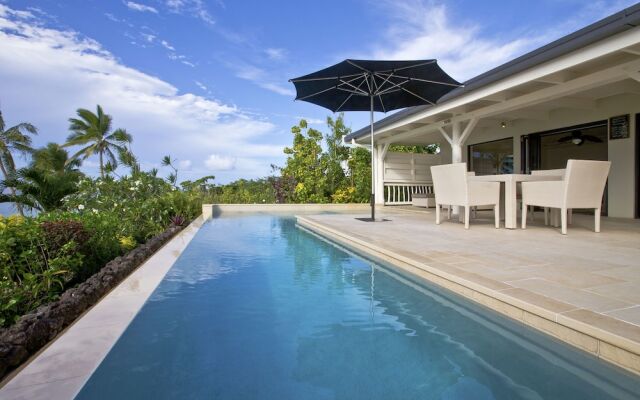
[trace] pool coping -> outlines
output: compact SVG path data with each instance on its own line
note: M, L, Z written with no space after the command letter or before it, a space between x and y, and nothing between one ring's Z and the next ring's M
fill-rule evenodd
M612 332L570 317L538 304L529 303L503 292L492 289L477 282L473 282L380 246L352 236L314 220L312 216L298 216L296 218L298 225L348 248L384 261L402 270L464 297L472 301L526 325L633 373L640 376L640 343Z
M278 204L274 203L256 204L202 204L202 214L205 219L225 214L254 213L283 214L295 215L301 213L337 212L353 212L360 211L367 212L370 208L370 203L331 203L325 204L321 203L317 204L287 203ZM381 204L376 206L382 208Z
M55 400L70 399L75 397L131 322L206 220L200 216L165 244L123 281L80 317L53 341L23 364L21 368L9 376L0 390L0 398L5 399Z

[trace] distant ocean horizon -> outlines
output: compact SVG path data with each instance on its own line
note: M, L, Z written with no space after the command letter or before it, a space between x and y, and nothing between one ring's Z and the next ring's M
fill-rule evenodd
M5 216L7 216L18 213L13 203L0 203L0 215Z

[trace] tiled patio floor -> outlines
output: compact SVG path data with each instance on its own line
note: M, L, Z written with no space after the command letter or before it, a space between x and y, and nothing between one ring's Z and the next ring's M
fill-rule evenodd
M382 251L392 258L396 256L428 272L463 285L481 294L467 296L482 303L485 296L516 306L519 310L502 310L505 314L515 313L515 318L535 326L534 318L541 317L590 336L579 346L600 356L607 350L599 340L615 344L632 353L625 356L632 365L627 367L640 373L640 250L640 221L603 218L601 234L593 233L593 217L576 214L566 236L560 234L559 229L544 226L541 213L537 213L535 222L530 224L526 230L494 229L492 214L480 212L467 232L462 224L452 220L435 225L435 211L416 211L409 207L399 208L385 207L382 213L390 222L376 223L362 222L354 219L355 215L317 215L304 217L307 221L343 234L343 241L353 239L366 247ZM558 337L563 333L551 332ZM551 325L547 330L557 329Z

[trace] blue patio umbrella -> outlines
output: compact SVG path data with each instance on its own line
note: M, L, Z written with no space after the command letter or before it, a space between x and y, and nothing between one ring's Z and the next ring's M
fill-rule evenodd
M372 153L374 146L373 129L374 111L386 112L397 109L421 105L433 105L443 96L452 90L462 85L440 68L436 60L393 61L373 60L356 60L348 59L330 67L290 80L296 88L296 100L303 100L327 108L333 112L350 111L370 111L370 132ZM375 221L375 178L374 159L372 155L371 214L369 221Z

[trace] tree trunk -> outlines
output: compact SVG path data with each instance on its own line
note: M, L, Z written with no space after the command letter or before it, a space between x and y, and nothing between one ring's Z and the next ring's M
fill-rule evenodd
M101 178L104 178L104 174L103 157L103 152L101 151L99 152L99 156L100 170Z
M4 176L5 180L9 178L8 173L5 167L3 162L0 161L0 168ZM15 204L18 211L21 216L24 216L24 210L22 205L16 202ZM14 198L17 194L15 187L11 187L10 190Z

